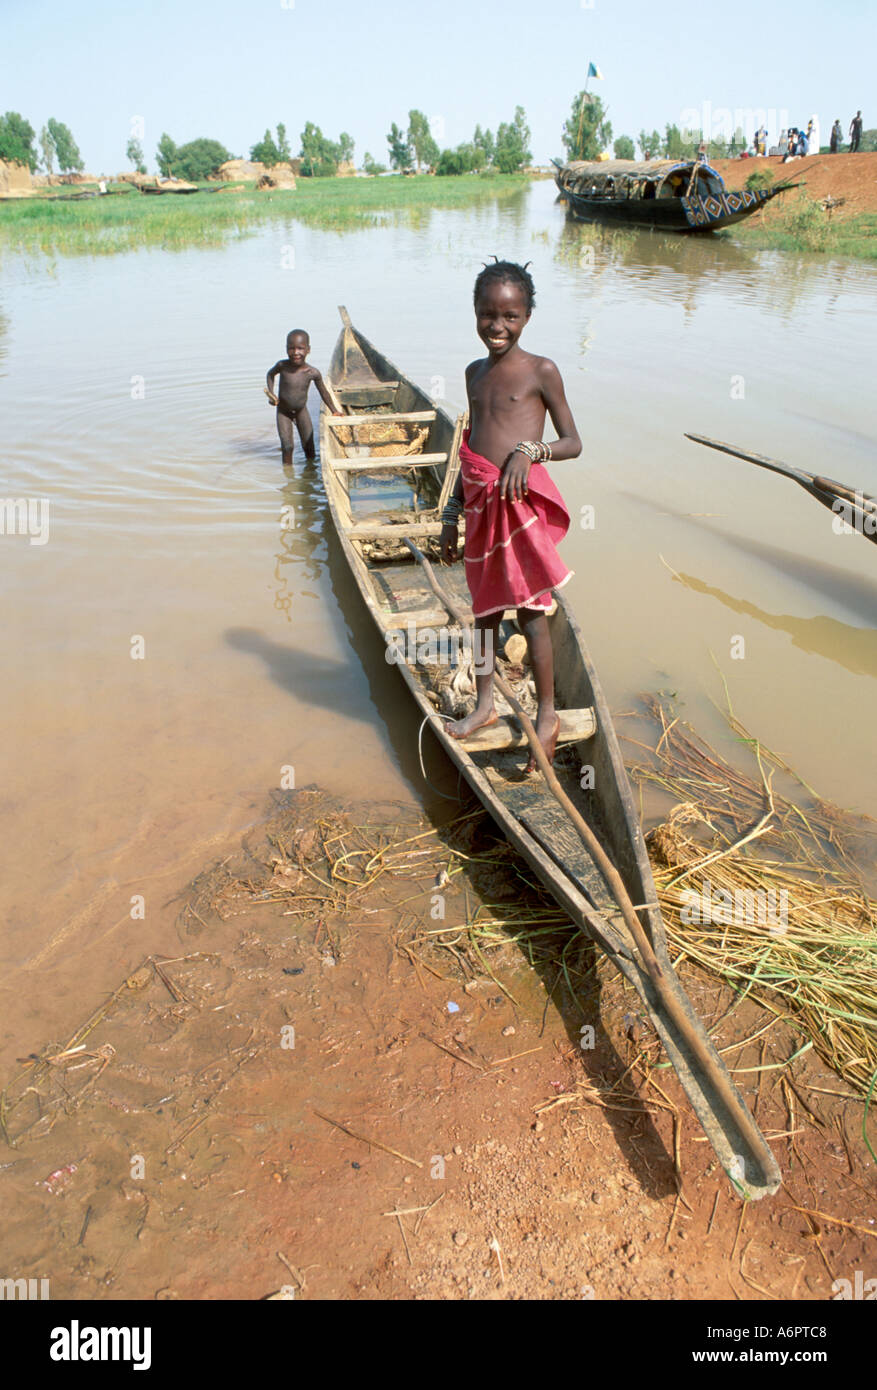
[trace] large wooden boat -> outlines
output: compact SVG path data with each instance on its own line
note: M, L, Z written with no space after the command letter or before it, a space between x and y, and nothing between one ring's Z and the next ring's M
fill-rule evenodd
M321 468L331 515L345 558L375 627L424 720L492 817L572 919L599 943L637 990L713 1147L739 1191L754 1198L776 1190L781 1178L772 1153L754 1125L672 969L643 836L606 701L574 615L560 593L549 621L554 652L557 703L566 751L558 757L557 776L618 870L684 1021L681 1029L665 1007L605 880L541 775L522 776L528 750L519 725L510 714L461 742L446 734L443 713L461 715L458 677L466 671L459 632L403 538L434 546L441 529L437 513L454 480L463 417L455 421L358 332L343 309L344 323L326 380L346 414L340 419L323 408L320 427ZM471 612L462 565L442 568L440 583L464 616ZM522 667L500 660L504 673L525 709L536 708ZM502 623L501 648L515 632L515 613L508 613ZM692 1050L685 1029L697 1032L699 1049Z
M694 232L717 230L732 225L765 206L771 199L795 185L785 183L769 188L728 191L720 174L703 160L654 159L645 161L578 161L562 165L555 161L557 188L573 212L582 219L634 226L645 226L665 231Z

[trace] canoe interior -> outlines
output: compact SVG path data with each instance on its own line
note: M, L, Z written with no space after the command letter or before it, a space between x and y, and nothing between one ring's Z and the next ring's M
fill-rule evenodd
M323 410L320 424L321 468L330 511L347 563L383 641L403 640L397 668L437 739L504 833L574 920L583 924L637 989L695 1110L726 1171L738 1174L740 1189L753 1198L775 1190L781 1177L768 1147L751 1147L664 1009L636 953L616 903L562 808L548 791L540 774L525 777L527 749L476 751L449 736L436 708L449 700L448 680L464 663L458 633L430 586L424 571L393 531L434 554L440 528L436 506L446 467L453 465L460 426L347 322L330 361L329 383L351 418L369 416L360 429L370 432L375 417L422 412L430 419L416 422L421 454L447 454L451 462L407 470L407 459L394 461L394 473L383 473L373 448ZM559 710L593 711L596 731L589 738L563 746L555 763L562 786L596 834L621 875L678 1005L705 1039L701 1025L673 972L644 839L607 705L580 629L561 592L548 622L554 654L556 703ZM439 580L466 616L472 616L462 563L438 569ZM504 672L525 708L536 709L526 670L507 665ZM500 630L500 655L516 628L516 614L506 613ZM457 634L437 659L429 645L444 635ZM710 1044L712 1070L728 1073ZM364 474L345 471L345 461L370 470ZM455 718L465 712L456 701Z
M388 359L351 326L345 326L335 346L329 369L330 380L345 410L351 413L388 414L435 411L435 419L426 423L426 432L417 451L426 454L449 453L454 432L454 423L445 410L439 410L424 391L398 371ZM340 479L339 516L342 525L351 523L358 504L367 505L372 501L375 508L407 513L437 499L444 477L444 465L417 470L414 486L390 486L384 478L377 485L368 477ZM331 435L332 457L353 455L357 448L365 456L370 449L364 444L338 448L338 436ZM401 432L413 434L413 428Z
M650 867L609 714L580 633L561 594L549 622L555 661L556 701L559 709L596 708L597 734L582 745L568 745L557 767L563 784L597 832L618 867L635 903L656 901ZM332 515L361 591L381 632L408 631L408 614L427 616L430 622L414 621L418 632L450 626L420 567L409 558L375 562L358 539L347 534L363 517L363 503L375 520L415 522L435 517L435 511L421 505L424 479L402 479L354 476L349 483L331 468L331 462L356 455L322 419L321 451L324 478ZM526 750L469 754L463 745L447 737L434 718L434 732L481 796L506 812L514 840L525 853L532 853L531 838L545 859L540 866L557 879L562 878L613 921L620 916L603 882L560 806L546 792L541 775L525 779ZM454 425L429 397L352 327L345 327L336 345L329 371L331 385L344 406L356 413L437 411L422 452L444 452L449 445ZM437 712L429 692L435 689L424 666L415 661L399 667L426 717ZM441 570L441 581L469 617L471 606L462 563ZM512 613L502 625L500 647L518 628ZM582 769L593 768L593 788L582 788ZM656 913L652 930L663 937L661 918ZM445 466L436 465L436 482Z

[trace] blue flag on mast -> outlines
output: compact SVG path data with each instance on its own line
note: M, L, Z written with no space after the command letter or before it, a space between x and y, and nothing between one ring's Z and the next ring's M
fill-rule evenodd
M595 64L592 61L589 65L587 76L595 78L599 80L603 80L603 74Z

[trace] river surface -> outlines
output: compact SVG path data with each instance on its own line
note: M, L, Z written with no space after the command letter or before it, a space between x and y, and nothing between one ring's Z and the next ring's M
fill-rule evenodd
M862 536L834 534L831 515L792 483L684 440L684 430L704 433L877 493L877 271L863 264L751 251L729 239L686 241L630 232L606 241L568 220L549 183L536 183L510 201L388 218L385 225L342 234L278 222L222 249L152 250L103 258L9 259L0 270L0 418L6 498L48 499L48 539L0 535L0 584L4 621L4 737L0 754L1 1062L65 1035L151 950L175 952L175 895L229 838L262 814L268 792L292 766L297 787L314 782L341 796L434 800L417 767L417 725L398 674L388 666L331 539L318 472L299 458L285 477L263 381L292 327L310 330L313 362L325 370L339 327L336 304L398 365L456 410L464 405L463 367L480 353L470 299L475 274L492 254L532 262L538 302L522 344L557 361L585 447L580 459L553 468L574 520L563 553L576 572L568 590L614 710L630 710L640 690L676 691L683 713L732 758L736 748L716 710L724 675L737 716L824 795L848 807L876 815L874 696L877 691L877 552ZM432 782L451 793L455 780L434 743L424 750ZM291 504L298 526L282 525Z

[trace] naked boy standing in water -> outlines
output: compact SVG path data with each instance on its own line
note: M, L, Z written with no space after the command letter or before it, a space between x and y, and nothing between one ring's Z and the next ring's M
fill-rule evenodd
M277 407L277 427L281 445L283 466L292 466L294 442L293 425L297 427L303 450L307 459L313 461L316 457L313 426L307 406L308 391L311 383L315 384L322 399L333 413L337 413L318 369L308 364L306 360L310 349L309 334L303 330L294 330L287 335L287 358L277 362L267 373L267 394L270 402ZM274 393L274 379L279 375L278 393Z

